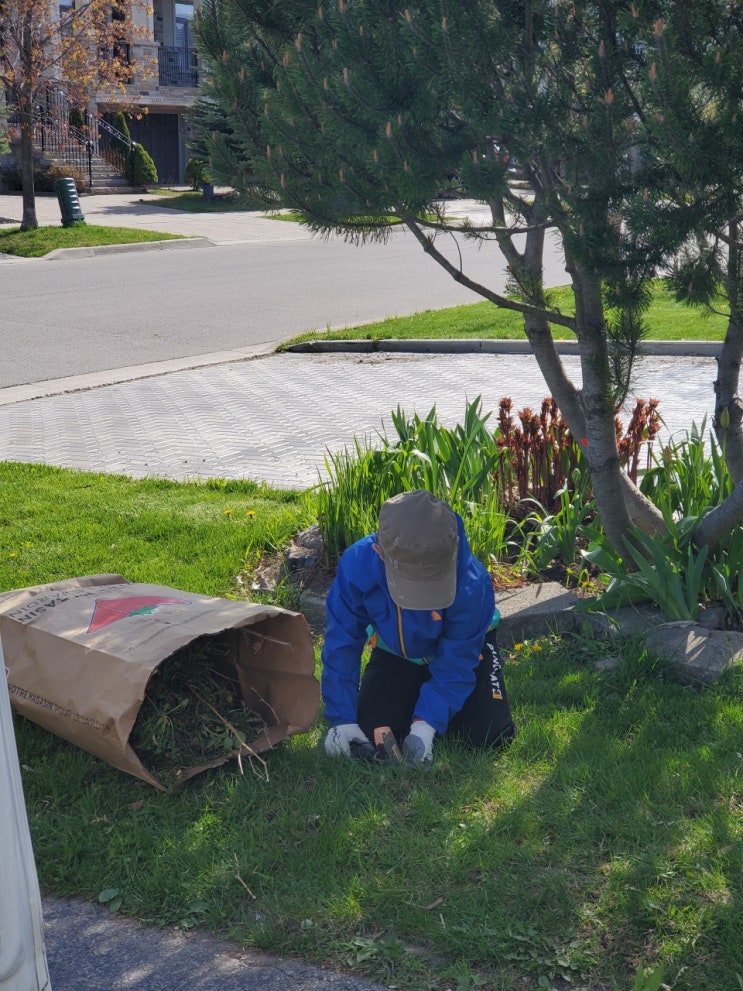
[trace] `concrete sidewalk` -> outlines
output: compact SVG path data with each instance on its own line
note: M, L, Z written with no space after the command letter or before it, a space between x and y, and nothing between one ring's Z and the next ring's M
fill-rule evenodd
M52 991L383 991L382 986L291 960L244 950L237 944L217 940L202 932L148 927L126 918L112 915L100 905L44 897L42 904L45 926L45 940Z
M271 219L262 211L242 211L222 213L189 213L146 204L158 196L155 192L94 195L81 195L80 204L87 223L108 226L133 228L207 239L215 244L264 243L311 239L312 235L298 224ZM40 226L61 226L61 214L56 194L38 194L36 198L37 218ZM0 224L3 220L20 224L22 209L21 194L0 194Z
M305 228L296 223L272 219L265 210L251 210L230 212L190 213L147 203L159 197L156 191L136 193L80 195L80 204L87 223L93 224L134 228L208 239L214 244L269 243L312 239L313 235ZM61 214L56 194L37 194L36 201L37 220L41 226L61 225ZM21 194L0 194L0 226L5 222L20 224L22 213ZM485 208L480 204L470 200L451 201L447 209L454 216L466 216L473 220L482 217Z

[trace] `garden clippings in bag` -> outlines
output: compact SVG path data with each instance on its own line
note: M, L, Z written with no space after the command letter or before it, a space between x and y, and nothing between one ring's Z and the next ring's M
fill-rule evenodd
M247 756L254 772L267 779L266 763L247 743L266 727L265 722L245 706L234 668L228 662L234 651L231 642L231 633L200 637L174 653L155 670L147 685L144 699L130 736L130 743L145 767L166 787L178 785L194 767L211 765L235 756L242 771L242 759Z

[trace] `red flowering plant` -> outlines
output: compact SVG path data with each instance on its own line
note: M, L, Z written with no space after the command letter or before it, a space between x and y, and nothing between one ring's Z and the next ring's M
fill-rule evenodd
M495 470L495 479L500 488L504 503L511 512L526 499L535 500L549 513L559 508L557 498L573 477L576 469L582 474L588 472L582 455L589 442L584 436L577 444L552 397L545 398L538 413L527 407L519 411L514 420L512 399L506 397L500 400L496 441L503 454ZM633 482L637 482L643 451L649 468L655 438L661 425L657 399L647 401L638 398L626 430L617 416L615 422L620 462Z
M520 521L522 538L526 542L527 554L522 551L521 560L528 563L530 570L541 572L551 567L562 571L564 579L571 584L588 584L588 576L579 574L586 566L577 567L578 547L592 539L589 530L595 527L595 509L585 457L588 439L584 437L576 443L553 398L544 399L538 414L527 406L513 416L511 399L505 398L500 401L496 442L502 454L494 470L494 479L499 489L502 502L513 522ZM619 417L615 420L620 463L636 483L644 450L649 462L655 437L660 427L657 400L646 401L638 399L625 432Z

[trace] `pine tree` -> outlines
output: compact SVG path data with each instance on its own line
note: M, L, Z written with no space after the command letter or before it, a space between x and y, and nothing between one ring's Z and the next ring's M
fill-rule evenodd
M583 439L597 505L608 537L621 551L634 523L652 531L664 523L620 470L613 421L628 388L650 296L650 282L698 230L699 218L715 199L701 179L693 209L681 197L671 222L648 222L648 205L665 203L680 174L665 146L669 139L656 126L652 96L653 44L647 29L689 7L695 8L698 45L711 36L701 4L583 2L464 0L456 4L378 0L340 0L319 6L297 1L266 9L261 0L208 0L202 8L200 38L217 98L245 155L284 204L304 212L312 229L360 240L388 235L390 214L400 218L447 273L497 305L522 312L531 346L547 383L574 435ZM469 195L491 206L492 224L459 224L460 234L497 245L494 262L500 268L504 254L512 277L509 298L475 282L442 252L436 233L456 227L440 212L439 190L454 172ZM574 318L556 311L542 282L542 248L551 228L560 234L576 305ZM582 384L579 390L567 377L550 335L556 325L573 331L580 347ZM508 169L515 161L529 191L518 190ZM706 4L711 22L724 5Z
M743 12L737 4L700 0L668 5L661 16L649 17L638 10L649 64L644 96L647 129L656 159L664 162L672 178L656 196L646 195L639 210L627 220L640 230L661 227L675 231L680 226L681 234L671 282L677 299L705 310L726 310L729 315L727 332L719 350L715 398L714 429L735 483L743 485L743 405L737 394L743 349L743 232L739 223L743 212L743 69L739 51ZM743 492L738 491L728 503L709 513L697 529L696 542L713 544L740 516L736 501L743 501Z
M187 119L193 134L188 146L190 154L208 164L209 173L217 184L245 191L256 183L252 164L252 157L247 156L239 142L235 139L233 130L222 107L211 98L200 97L187 112Z

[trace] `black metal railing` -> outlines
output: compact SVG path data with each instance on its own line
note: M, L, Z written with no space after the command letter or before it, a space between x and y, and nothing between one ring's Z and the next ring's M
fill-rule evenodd
M43 153L78 169L87 176L89 187L93 186L93 162L96 157L105 161L121 176L133 181L133 152L135 142L104 119L72 108L64 92L50 86L42 100L34 104L33 124L34 128L34 143ZM20 115L17 107L11 107L8 114L8 122L11 126L20 124Z
M124 134L103 118L95 118L88 113L88 130L95 130L97 139L96 153L121 175L126 177L133 181L133 152L135 145L131 138Z
M158 50L159 84L178 87L197 87L199 83L198 60L196 49L161 45Z

